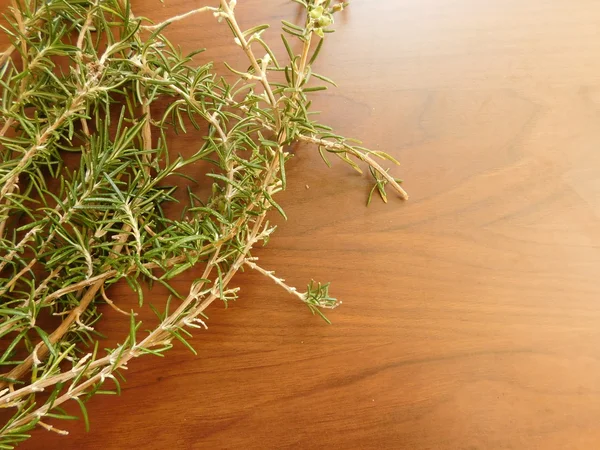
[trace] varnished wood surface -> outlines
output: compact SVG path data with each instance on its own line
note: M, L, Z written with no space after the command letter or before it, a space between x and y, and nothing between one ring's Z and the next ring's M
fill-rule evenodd
M196 358L179 345L164 359L146 357L131 363L122 397L96 397L89 405L92 432L85 433L81 422L66 423L71 435L66 439L41 430L22 449L281 449L286 448L399 449L600 449L600 4L590 0L378 0L357 0L338 23L338 30L325 47L318 68L339 83L340 89L321 95L315 106L340 133L362 138L371 148L388 150L403 163L394 173L404 178L411 200L363 206L369 187L367 180L339 164L328 170L314 149L302 147L288 168L288 190L278 198L289 216L287 223L273 216L280 227L267 248L258 251L262 264L300 287L312 278L332 282L332 293L344 300L343 306L330 315L332 327L311 316L303 306L256 272L239 275L242 298L226 311L217 304L210 309L209 330L195 335ZM168 34L185 49L208 47L207 57L244 61L227 30L207 17L178 23ZM296 15L295 5L285 0L239 0L238 13L244 26ZM134 2L137 13L159 20L207 2L170 0L163 6L155 0ZM125 289L112 295L115 302L133 300ZM266 37L276 42L278 33L272 32Z

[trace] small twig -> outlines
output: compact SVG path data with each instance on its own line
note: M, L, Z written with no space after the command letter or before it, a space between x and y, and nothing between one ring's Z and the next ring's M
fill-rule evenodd
M78 50L77 57L79 64L76 68L77 73L80 74L83 63L83 44L87 33L93 21L93 14L98 5L99 0L96 0L94 7L90 8L87 15L84 23L80 30L76 44ZM80 120L85 137L89 137L90 135L88 124L86 118L81 118Z
M5 51L0 54L0 66L2 66L14 52L17 48L13 45L9 45L5 50Z
M105 288L103 283L101 289L101 295L105 302L115 310L120 313L127 316L130 316L130 313L127 312L118 307L111 299L109 299L105 292ZM134 316L138 314L134 313Z
M170 25L171 23L179 21L196 14L206 12L206 11L217 12L219 8L210 7L206 6L206 7L199 8L177 16L168 19L160 23L152 25L145 25L140 28L150 31L154 31L164 26Z
M34 238L37 233L40 229L40 227L34 227L28 231L18 244L6 255L0 263L0 271L14 258L30 239Z
M69 432L65 430L59 429L51 425L45 423L41 421L37 423L47 430L64 436L69 434Z
M13 12L17 25L22 36L26 35L27 31L24 23L22 14L18 4L17 4L16 0L11 0L13 7ZM23 65L22 70L23 72L27 72L28 62L27 56L28 52L27 42L22 37L20 40L21 53L22 65ZM22 81L21 79L20 89L21 93L25 89L27 81L24 77Z
M306 74L306 67L311 43L312 33L306 39L303 44L303 48L301 56L300 64L298 70L298 75L296 81L296 89L299 89L303 81Z
M256 264L250 259L246 258L243 262L247 265L252 269L257 271L270 279L280 286L289 293L298 297L301 301L306 302L306 293L300 293L297 289L286 284L284 279L279 278L275 276L273 271L268 271L264 269Z
M230 25L239 43L249 60L257 74L260 74L260 81L267 95L268 100L273 108L276 108L277 102L270 84L267 79L266 72L262 70L249 44L239 26L235 17L234 11L227 0L220 0L221 6L224 16ZM275 114L277 128L281 127L281 119L279 114Z
M152 134L151 125L152 121L150 105L149 101L146 99L144 99L142 110L145 117L145 120L143 125L142 132L143 148L147 151L152 149ZM149 155L144 153L144 162L149 163ZM149 167L145 167L146 173L149 174Z
M319 138L298 134L298 140L309 142L327 148L346 152L351 154L375 169L397 192L405 201L409 198L408 194L389 173L367 154L359 151L349 146Z

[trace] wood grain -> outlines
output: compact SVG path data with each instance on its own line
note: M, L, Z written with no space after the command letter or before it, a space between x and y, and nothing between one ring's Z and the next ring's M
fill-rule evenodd
M272 218L280 226L268 247L257 252L265 267L275 270L292 284L302 286L311 278L332 281L332 292L345 303L331 315L332 327L313 317L291 297L256 272L239 275L242 298L227 310L215 305L210 311L209 330L195 336L196 358L180 345L164 359L142 358L131 364L122 397L96 397L89 405L92 430L87 434L79 421L67 424L71 435L65 439L40 429L22 449L150 449L253 448L429 449L600 449L600 152L600 5L593 0L496 0L484 2L473 0L357 0L338 22L338 31L325 47L318 68L336 80L341 88L320 96L315 106L339 132L363 139L371 148L388 150L404 164L393 172L403 178L412 199L364 207L369 182L340 164L328 170L314 149L302 146L288 168L288 189L279 198L290 219ZM180 22L168 34L186 50L208 46L207 58L244 61L227 30L207 17ZM284 0L240 0L239 15L244 26L296 16L296 5ZM170 0L163 7L158 1L134 1L137 13L159 20L207 2ZM111 294L116 302L135 301L124 288ZM118 321L102 330L109 333L118 329ZM277 42L276 31L265 36Z

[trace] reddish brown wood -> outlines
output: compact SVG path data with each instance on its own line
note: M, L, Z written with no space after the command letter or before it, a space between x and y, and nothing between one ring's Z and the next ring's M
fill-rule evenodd
M404 164L394 172L404 178L412 199L364 207L369 184L340 163L328 170L314 149L302 147L288 167L288 190L278 198L290 218L286 223L273 215L280 227L267 248L258 252L263 264L299 287L312 278L332 281L332 293L344 300L343 307L331 314L332 327L309 315L303 306L256 272L237 277L243 297L229 309L212 306L208 330L196 336L197 358L179 345L166 359L142 358L131 365L122 397L96 397L89 405L92 430L85 434L82 423L67 423L71 435L65 439L40 429L23 448L180 449L221 448L592 449L600 447L600 224L600 6L592 0L477 1L473 0L354 1L324 49L318 68L339 83L340 89L321 95L316 106L339 132L362 138L371 148L388 150ZM168 34L185 49L208 46L207 58L243 61L225 26L216 26L208 16L178 23ZM295 4L279 0L239 1L239 17L245 26L295 15ZM136 13L160 20L208 2L169 0L164 7L155 1L135 1ZM126 289L112 294L114 301L126 302L132 295ZM123 324L118 322L102 329L109 334ZM266 38L276 42L278 33L272 32Z

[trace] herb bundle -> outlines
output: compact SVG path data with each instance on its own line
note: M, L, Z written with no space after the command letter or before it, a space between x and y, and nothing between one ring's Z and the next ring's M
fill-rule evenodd
M87 425L86 402L96 393L119 388L120 373L132 359L146 354L162 356L176 339L189 346L190 328L205 329L204 310L217 299L227 302L238 295L230 281L243 266L258 271L304 302L315 315L338 305L325 284L311 282L302 293L260 266L250 250L259 243L266 243L273 230L265 216L272 209L286 216L274 196L286 187L285 169L291 143L313 143L327 163L327 155L337 156L357 170L365 163L375 181L373 189L386 201L386 187L391 186L403 199L408 197L396 180L376 160L396 161L386 153L365 149L314 120L309 96L334 82L311 70L337 14L348 5L327 0L295 0L306 12L303 25L283 21L281 38L288 53L276 56L263 38L267 24L241 30L235 15L236 0L224 0L157 24L133 14L128 0L12 0L9 28L3 28L12 43L0 56L0 337L3 343L0 359L0 407L12 415L0 430L0 448L10 448L29 437L28 432L37 425L65 435L63 430L47 421L70 417L60 405L69 401L78 403ZM233 38L248 60L248 68L226 66L232 74L218 77L211 64L198 65L164 37L163 30L171 24L202 12L229 26ZM140 308L144 302L144 285L162 284L171 294L164 309L153 308L159 323L144 333L134 310L127 312L110 300L110 286L125 281L137 295ZM114 348L99 350L100 337L94 329L101 316L100 309L110 307L129 316L130 330ZM211 190L205 199L189 188L185 196L175 197L183 169L196 163L207 164ZM203 145L185 157L170 150L167 132L202 133ZM182 295L170 283L178 275L198 266L203 272ZM177 200L184 205L180 217L172 217L164 208ZM294 38L302 43L300 55L291 51ZM45 317L61 319L47 326Z

